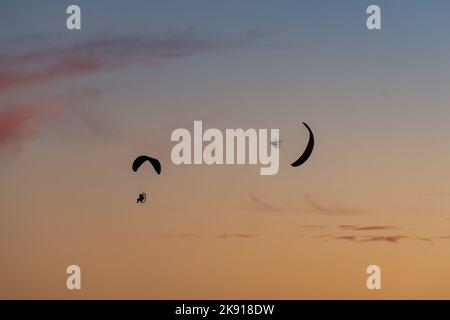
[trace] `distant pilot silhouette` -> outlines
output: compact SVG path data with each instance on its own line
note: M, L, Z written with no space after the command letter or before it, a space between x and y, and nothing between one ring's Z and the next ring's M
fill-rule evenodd
M146 199L146 193L142 192L140 192L138 197L136 203L145 203Z

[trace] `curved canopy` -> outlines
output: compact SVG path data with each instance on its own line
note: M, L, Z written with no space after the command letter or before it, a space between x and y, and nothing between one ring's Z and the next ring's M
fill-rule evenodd
M158 176L161 172L161 165L159 161L159 160L156 159L145 155L141 155L135 159L132 165L132 169L134 172L138 172L137 171L143 163L148 161L152 165L154 169L157 172Z
M307 145L306 148L301 156L295 161L290 165L293 167L297 167L301 165L308 160L308 159L311 155L314 147L314 136L312 131L308 125L304 122L303 123L303 124L307 129L309 132L309 140Z

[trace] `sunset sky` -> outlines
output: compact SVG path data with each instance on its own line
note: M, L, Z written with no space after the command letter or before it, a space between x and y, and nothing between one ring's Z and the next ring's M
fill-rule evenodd
M63 299L371 299L450 298L450 32L450 1L367 1L363 0L331 1L10 1L0 0L0 279L0 298ZM279 128L281 139L279 174L261 177L258 165L174 165L170 159L172 130L179 128L193 129L194 120L202 120L204 128ZM304 149L308 136L302 122L308 123L315 134L316 145L310 160L296 169L289 165ZM147 167L135 174L130 168L134 157L143 154L154 156L163 163L160 176ZM382 9L382 31L369 31L366 27L366 7L377 3ZM82 8L82 30L66 30L66 7L74 2ZM66 290L67 265L78 264L82 271L82 291ZM382 290L366 289L366 268L373 263L382 267ZM138 191L146 191L149 197L144 205L135 204Z

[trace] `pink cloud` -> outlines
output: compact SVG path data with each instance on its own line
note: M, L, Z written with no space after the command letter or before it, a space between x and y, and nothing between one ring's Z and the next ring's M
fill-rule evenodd
M62 109L58 106L45 102L24 103L11 105L1 108L4 110L0 112L0 147L11 144L16 145L20 145L24 140L37 134L42 125L55 120L62 115Z
M361 231L376 231L387 230L400 229L396 226L364 226L360 227L349 225L342 225L337 228L344 230Z
M215 37L197 34L192 28L182 30L167 32L157 35L149 35L145 37L134 36L111 38L102 38L73 45L48 48L16 54L6 54L0 55L0 92L24 86L62 79L74 76L115 69L125 66L139 63L146 64L155 64L163 61L177 59L192 56L201 52L234 47L243 45L254 38L251 34L246 35L239 41L228 41Z
M16 72L0 72L0 92L17 87L37 83L45 82L61 78L99 71L104 67L99 60L66 59L40 70Z

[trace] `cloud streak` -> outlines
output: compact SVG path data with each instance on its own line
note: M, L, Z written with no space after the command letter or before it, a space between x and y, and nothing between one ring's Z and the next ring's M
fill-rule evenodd
M90 73L104 69L104 66L100 60L89 59L65 58L39 70L9 71L0 71L0 92L19 87L32 84L46 82L72 76L88 73Z
M230 234L225 233L223 234L211 236L212 238L225 239L223 240L230 239L250 239L259 237L261 235L255 234L238 233Z
M339 229L349 231L349 230L354 231L376 231L393 230L397 230L400 228L396 226L363 226L361 227L349 225L340 225L342 226L338 226Z
M387 235L355 235L351 234L338 236L330 234L322 234L309 237L312 239L321 240L326 242L333 241L344 241L361 244L368 243L376 243L397 244L404 240L420 241L425 243L434 244L434 239L450 239L450 236L442 236L434 238L413 236L401 234ZM260 238L272 238L271 236L254 233L230 233L208 234L186 233L180 233L176 234L156 234L156 236L163 238L185 239L189 238L196 239L216 239L220 240L241 239L246 240Z
M23 141L37 134L42 126L59 118L62 114L62 108L57 105L42 101L36 101L25 103L3 105L0 109L0 147L10 145L20 146Z
M215 239L227 240L230 239L250 239L260 237L262 236L258 234L246 233L232 233L210 234L211 235L203 234L205 235L194 233L180 233L178 234L155 234L159 237L164 238L177 238L181 239L192 238L206 239L204 238Z
M313 199L310 195L305 195L305 199L307 204L316 211L323 214L338 215L350 215L359 213L359 211L355 209L349 208L345 208L338 206L326 206Z
M214 37L206 35L200 35L191 28L181 30L169 31L157 35L141 37L137 36L128 36L98 39L70 46L55 47L12 55L0 55L0 92L35 84L63 79L98 72L117 69L125 66L139 63L153 65L164 61L189 57L201 52L236 47L247 43L255 37L252 33L248 33L233 41L227 41L219 37Z
M255 206L257 211L268 212L273 212L275 213L280 212L284 212L287 210L286 209L280 206L270 204L265 201L259 197L251 193L250 193L249 197L252 202Z
M323 230L328 228L327 226L323 225L302 225L300 226L302 229L309 230Z
M239 39L228 40L224 37L216 37L205 34L200 34L192 28L168 31L152 35L139 36L103 37L73 44L55 46L31 50L19 53L0 53L0 93L10 93L10 91L21 93L30 86L58 82L85 75L114 70L135 64L150 65L158 64L165 61L189 57L202 52L231 48L244 45L252 41L258 35L251 33L243 34ZM38 132L40 127L49 121L58 119L62 109L34 102L13 105L9 104L0 106L0 146L16 142L20 145L25 139L33 136ZM81 118L85 124L100 134L107 137L113 135L114 131L103 125L101 121L90 112Z
M328 229L334 229L341 232L355 231L359 234L350 234L338 235L331 233L310 236L311 239L320 239L324 241L343 240L350 242L357 243L382 242L394 244L406 239L420 241L434 244L434 239L443 239L450 238L450 236L446 236L433 238L400 234L388 235L378 235L375 233L382 231L399 230L401 227L388 225L359 226L351 225L340 225L336 227L319 226L311 225L302 226L303 229L311 231L322 231ZM361 235L361 232L372 232L375 234L365 235Z
M351 242L359 243L378 242L385 242L387 243L396 244L405 239L415 240L425 242L432 244L434 242L431 238L402 235L394 235L372 236L364 236L348 235L343 236L326 237L327 240L345 240Z
M392 236L376 236L362 239L358 241L361 242L379 242L398 243L400 240L408 238L412 238L407 236L401 235L394 235Z

